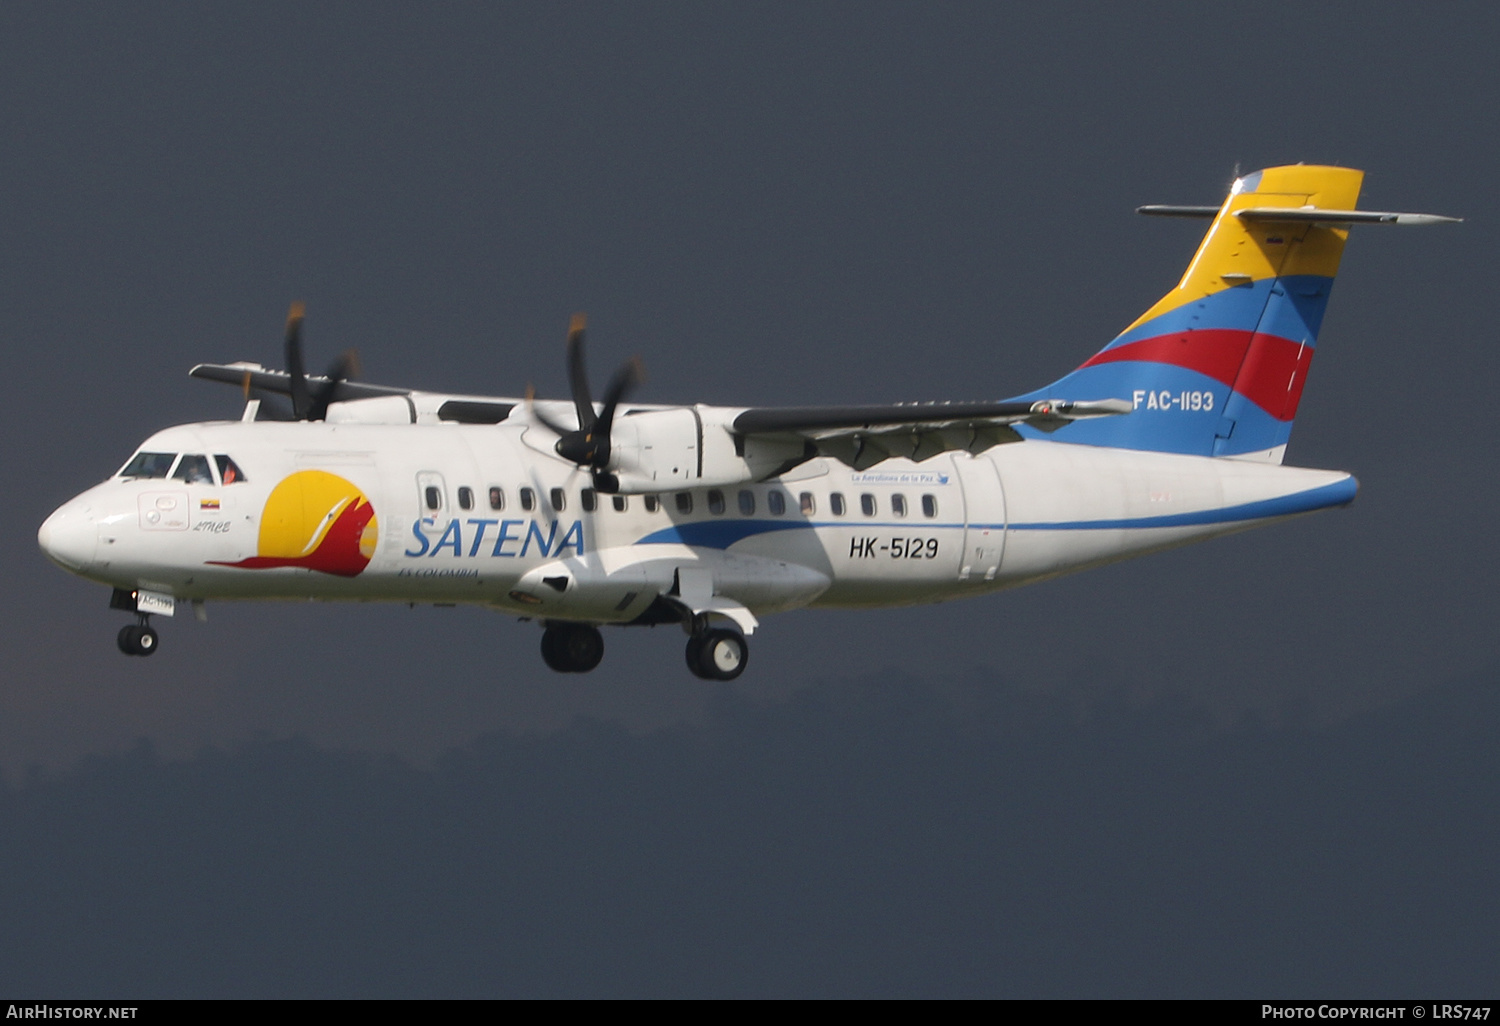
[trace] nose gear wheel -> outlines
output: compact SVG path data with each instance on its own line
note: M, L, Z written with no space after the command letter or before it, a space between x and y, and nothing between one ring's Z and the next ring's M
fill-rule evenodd
M117 635L117 645L124 654L138 656L149 656L155 652L159 643L159 637L156 631L147 624L131 624L122 628Z

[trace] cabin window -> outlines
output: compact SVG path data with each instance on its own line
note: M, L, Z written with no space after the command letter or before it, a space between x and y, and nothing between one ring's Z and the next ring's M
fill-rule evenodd
M614 510L618 512L623 512L627 510L628 504L627 497L622 495L616 495L612 497L612 502Z
M222 484L227 485L235 483L242 483L246 481L245 475L229 456L220 454L214 457Z
M799 498L799 508L801 513L805 516L810 516L814 514L816 510L815 500L812 492L801 492Z
M684 514L690 514L693 509L693 500L691 492L680 492L675 494L675 500L677 511Z
M429 511L437 511L441 509L442 505L442 498L440 489L436 486L432 485L427 485L424 490L424 497L426 506Z
M868 493L863 493L860 497L861 512L866 516L874 516L876 512L876 502L874 496Z
M556 512L561 512L565 509L566 501L564 492L562 488L551 488L549 494L550 502L552 509Z
M647 513L656 513L659 507L659 496L647 494L644 498L644 505Z
M586 512L594 512L597 507L597 491L592 488L583 488L580 493L581 509Z
M756 506L754 493L751 490L743 489L738 492L738 506L739 510L742 515L749 516L754 514Z
M458 490L458 504L462 510L472 510L474 505L474 498L472 488L465 486L461 486Z
M530 487L522 487L519 491L521 506L524 511L534 511L536 504L535 492Z
M844 516L846 512L845 496L839 492L833 492L830 496L830 511L835 516Z
M707 494L707 502L710 513L714 515L721 515L725 512L726 506L725 497L722 491L717 489L710 489Z
M504 493L502 488L497 486L493 486L488 489L488 495L489 505L492 510L503 510L505 505L504 500Z
M173 475L173 479L182 481L187 484L207 484L212 485L214 481L208 458L204 455L192 454L185 454L179 462Z
M891 509L894 516L904 518L907 514L907 503L904 494L896 493L891 496Z
M166 478L178 454L172 453L156 453L143 451L136 454L121 471L119 476L127 478Z
M922 497L922 510L925 517L932 518L936 518L938 511L938 507L936 497L931 494L924 494Z
M780 516L784 514L786 510L785 494L779 490L772 489L767 496L767 504L769 512L775 516Z

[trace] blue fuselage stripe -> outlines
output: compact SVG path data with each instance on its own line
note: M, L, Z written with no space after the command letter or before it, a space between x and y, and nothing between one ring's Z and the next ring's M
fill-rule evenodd
M1150 517L1044 522L998 523L938 523L922 520L884 521L854 520L827 521L731 519L689 522L658 530L638 540L635 544L680 544L724 550L749 537L777 531L824 528L935 530L977 529L986 530L1066 531L1168 528L1232 523L1291 515L1351 503L1359 487L1353 477L1294 494L1232 506Z
M1152 517L1078 521L1015 523L1007 525L1010 530L1090 530L1164 528L1230 523L1284 516L1347 504L1355 498L1358 485L1352 476L1343 480L1313 489L1275 498L1226 507Z

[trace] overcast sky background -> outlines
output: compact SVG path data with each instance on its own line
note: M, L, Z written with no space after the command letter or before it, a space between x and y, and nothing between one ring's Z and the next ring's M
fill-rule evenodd
M14 525L0 540L9 651L0 689L0 766L11 786L0 827L0 989L79 993L1359 993L1494 989L1495 681L1492 512L1500 499L1488 384L1500 369L1493 338L1498 14L1482 3L1381 13L1372 6L695 4L117 6L7 3L0 13L0 287L11 388L1 406ZM56 505L114 471L147 434L174 423L239 415L236 393L185 377L195 361L279 361L287 303L305 299L310 363L357 345L368 380L435 389L562 395L567 317L586 309L596 376L632 353L647 363L646 401L802 404L1008 397L1062 376L1177 282L1203 226L1135 217L1139 203L1218 203L1235 172L1299 160L1365 168L1364 207L1463 215L1458 228L1355 230L1329 310L1287 462L1354 471L1363 489L1351 508L970 603L871 613L800 612L766 621L739 683L709 686L687 675L678 630L610 631L599 671L565 679L542 667L536 628L480 609L211 605L207 625L177 617L151 660L121 658L106 589L62 574L36 550L34 529Z

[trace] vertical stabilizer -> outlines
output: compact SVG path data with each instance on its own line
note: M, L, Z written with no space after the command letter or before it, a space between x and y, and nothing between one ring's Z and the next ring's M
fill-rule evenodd
M1073 373L1033 395L1084 399L1119 398L1132 400L1134 412L1126 416L1068 424L1053 435L1057 440L1113 447L1255 459L1280 462L1300 400L1326 306L1352 220L1365 219L1355 211L1363 172L1329 166L1295 165L1267 169L1240 178L1215 213L1211 225L1179 284L1102 350ZM1196 208L1143 208L1150 212L1200 214Z

